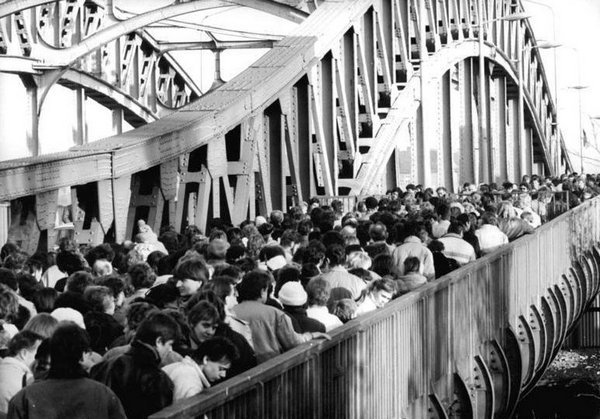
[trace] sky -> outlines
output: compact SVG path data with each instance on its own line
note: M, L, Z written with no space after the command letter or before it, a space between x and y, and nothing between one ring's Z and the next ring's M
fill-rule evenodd
M553 89L555 74L557 83L558 113L559 127L563 134L575 170L580 171L579 112L579 93L581 93L581 125L589 144L583 151L583 162L585 173L600 173L600 118L600 102L600 83L598 75L600 67L600 56L595 45L600 37L600 0L522 0L525 11L531 15L530 20L538 43L542 40L563 45L555 49L540 50L547 75ZM573 86L588 86L580 91L569 88ZM554 54L556 54L557 67L555 72L554 65Z

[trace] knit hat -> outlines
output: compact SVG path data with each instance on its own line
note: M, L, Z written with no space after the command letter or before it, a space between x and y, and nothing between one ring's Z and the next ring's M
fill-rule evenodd
M280 302L284 305L289 306L303 306L307 301L307 294L300 282L291 281L284 284L279 291L278 298Z
M63 308L58 308L51 312L51 316L58 320L59 322L64 321L69 321L74 323L78 326L85 330L86 329L84 321L83 316L80 312L72 308L62 307Z

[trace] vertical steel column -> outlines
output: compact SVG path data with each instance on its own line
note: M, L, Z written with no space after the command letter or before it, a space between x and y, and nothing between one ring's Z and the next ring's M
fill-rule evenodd
M525 174L526 167L525 158L525 146L524 141L526 141L524 134L525 127L524 114L524 92L523 88L524 78L524 55L522 52L524 47L523 43L522 22L517 22L516 38L516 42L518 46L516 51L518 68L518 134L516 138L516 147L518 150L518 168L515 168L515 179L512 181L520 181L521 177Z
M476 180L483 182L489 181L489 161L490 157L489 153L487 129L486 84L485 58L483 50L484 44L484 20L483 0L478 0L478 25L479 29L478 38L479 43L478 82L478 96L479 106L478 113L479 135L479 150L480 148L479 158L480 162L479 167L479 174L476 174Z
M75 140L77 145L82 145L88 143L86 113L86 97L84 88L80 87L74 90L76 100L77 108L75 132ZM114 122L114 115L113 120Z
M420 98L421 102L420 111L420 120L417 118L418 123L420 124L419 129L421 137L420 148L422 152L420 156L421 160L421 169L419 172L419 177L418 182L427 185L431 185L431 166L430 162L429 145L431 140L426 127L427 118L426 111L424 104L428 99L434 100L431 95L427 96L431 92L425 87L426 79L425 73L427 65L428 55L426 44L425 18L426 14L425 5L425 1L419 1L418 3L420 20L418 21L419 37L420 83Z

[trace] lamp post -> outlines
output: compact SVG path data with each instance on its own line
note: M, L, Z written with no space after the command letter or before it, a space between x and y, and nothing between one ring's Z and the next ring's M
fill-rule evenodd
M583 148L582 121L582 98L581 94L582 90L587 89L589 86L582 84L581 75L581 56L580 52L577 48L570 46L564 46L567 48L575 52L577 56L577 84L572 86L566 87L571 90L576 90L578 93L578 110L579 114L578 123L579 146L580 152L580 165L581 173L583 173Z
M588 88L589 86L578 84L579 85L569 86L568 89L576 90L578 93L578 110L579 114L578 123L579 147L580 155L580 174L584 173L584 162L583 164L584 155L583 157L584 142L582 130L582 102L581 91Z
M535 4L548 9L552 15L552 22L553 38L552 43L557 43L556 24L556 17L555 12L553 7L547 4L540 2L532 0L525 0L529 3ZM557 54L555 49L553 54L554 80L554 91L555 107L558 108L558 103L557 72L558 69L557 64ZM556 123L558 126L558 119Z

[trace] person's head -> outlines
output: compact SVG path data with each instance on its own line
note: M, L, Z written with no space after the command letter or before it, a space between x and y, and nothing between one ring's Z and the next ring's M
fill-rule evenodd
M84 297L89 304L92 311L104 313L111 315L113 315L115 311L115 302L110 288L103 286L88 286L84 292Z
M225 263L223 264L219 264L214 267L213 277L220 276L228 276L234 279L237 284L242 279L243 273L242 269L238 266Z
M85 270L87 266L85 259L79 254L73 251L60 251L56 257L56 264L60 271L70 275L76 272Z
M291 263L284 266L277 271L276 276L276 283L274 291L274 295L277 297L282 286L288 282L301 282L301 266L295 263Z
M464 233L465 229L465 225L459 221L453 221L448 228L448 233L451 233L456 234L462 237Z
M177 265L173 273L173 277L176 282L176 285L182 297L189 297L199 290L203 283L205 283L209 277L209 273L206 265L202 259L198 258L189 258L177 264Z
M231 366L239 357L239 352L234 344L226 338L222 337L213 337L202 342L192 356L195 362L199 364L204 374L209 382L215 382L225 378L227 372Z
M226 239L220 237L212 239L207 247L206 252L206 256L208 260L225 260L227 251L230 246Z
M108 261L104 259L99 259L94 262L94 263L92 267L92 271L95 276L100 277L100 276L109 275L113 272L113 268L111 262Z
M258 270L254 270L247 273L242 280L237 286L239 302L260 300L264 303L266 301L268 289L273 281L271 274L267 272Z
M497 210L498 217L501 218L512 218L516 216L516 213L514 208L511 202L507 201L502 201L504 202L501 202Z
M192 309L188 312L187 319L193 335L194 339L199 342L203 342L213 337L219 324L222 320L216 307L208 301L202 300L195 304Z
M173 282L165 282L167 283L160 284L149 289L145 295L145 299L155 305L160 309L171 308L175 308L177 305L177 301L179 298L180 294L177 288Z
M26 267L26 263L28 259L28 254L22 251L18 251L10 254L4 259L3 263L4 267L5 267L15 272L19 272L23 271Z
M379 254L374 258L372 267L372 271L376 273L381 276L389 275L392 274L395 265L394 264L393 257L389 254Z
M534 225L535 221L532 213L527 211L524 211L521 215L521 219L522 219L530 225Z
M93 284L93 279L92 275L88 272L84 271L78 271L71 274L68 278L66 284L66 290L74 293L83 294L85 288Z
M78 378L83 375L81 365L84 361L85 354L90 352L90 340L86 331L75 324L71 322L66 322L59 325L51 337L49 343L51 364L49 374L49 378Z
M338 244L333 244L328 246L326 250L325 255L329 262L329 265L332 267L344 264L346 257L344 247Z
M124 302L125 297L124 295L125 283L122 278L117 275L111 275L101 279L99 284L103 286L107 287L111 290L115 303L115 307L118 308L122 306Z
M161 312L159 312L152 315L141 323L138 328L135 335L135 340L139 341L148 345L155 347L161 359L164 359L167 354L171 352L174 341L179 337L179 327L175 320L170 316Z
M371 224L368 232L370 237L373 241L382 241L386 239L388 235L386 226L382 223L377 222L379 223Z
M105 243L99 245L92 248L86 253L85 258L90 266L94 266L95 262L99 260L103 260L109 262L109 263L113 261L115 256L115 252L109 243Z
M356 251L358 252L353 252L349 255L347 264L349 269L360 268L368 270L372 265L372 261L367 253L360 251Z
M407 257L404 262L404 271L406 274L411 273L419 273L421 265L419 258L412 256L411 257Z
M27 330L36 333L44 338L50 338L58 326L59 322L57 319L48 313L38 313L27 322L23 330Z
M17 315L19 308L19 304L17 294L11 289L4 284L0 284L0 320L11 321Z
M230 276L220 275L212 278L203 289L213 291L224 303L227 308L230 309L237 305L237 295L235 287L236 283L236 279Z
M9 241L3 245L0 249L0 262L2 262L7 256L20 250L18 245L11 241Z
M156 279L156 275L153 269L145 262L140 262L132 265L128 270L128 274L131 284L135 290L150 288L154 283Z
M483 225L487 224L497 226L498 222L497 218L495 214L491 212L484 212L481 217L481 221Z
M428 244L428 249L433 253L440 253L444 251L445 249L444 243L438 240L433 240ZM406 263L405 266L405 272L409 273L406 270Z
M154 305L147 302L135 302L130 304L127 309L126 316L126 321L125 332L135 332L141 323L147 318L154 314L159 312L158 308Z
M365 204L368 212L373 212L378 208L379 202L375 197L370 196L365 199Z
M308 302L309 306L315 305L318 306L326 306L329 300L331 292L331 287L329 283L324 279L320 277L315 277L309 281L306 289L308 297Z
M331 310L332 314L336 316L344 323L348 322L356 317L357 304L353 299L349 298L344 298L334 302Z
M294 307L301 307L305 305L307 301L307 294L300 282L292 281L284 284L279 291L278 297L280 302L285 306Z
M8 356L14 358L18 359L28 367L31 369L34 363L37 350L39 346L44 338L35 332L28 330L24 330L12 337L8 344Z
M290 248L294 251L295 244L299 243L301 239L298 232L294 230L290 229L286 229L282 234L280 238L280 245L286 249Z
M394 282L389 279L379 279L373 281L369 284L368 291L375 304L378 308L382 307L391 300L394 294L395 290Z
M49 313L53 311L55 302L59 294L54 288L43 288L35 292L33 296L32 300L36 309L38 313Z
M16 292L18 291L18 282L16 273L9 269L0 267L0 284L6 286L12 290Z
M226 262L231 264L244 257L245 257L246 251L245 247L241 244L233 244L227 249L226 256Z
M298 233L302 236L307 236L311 232L313 228L313 224L311 220L310 219L306 219L301 221L299 221L297 229Z

